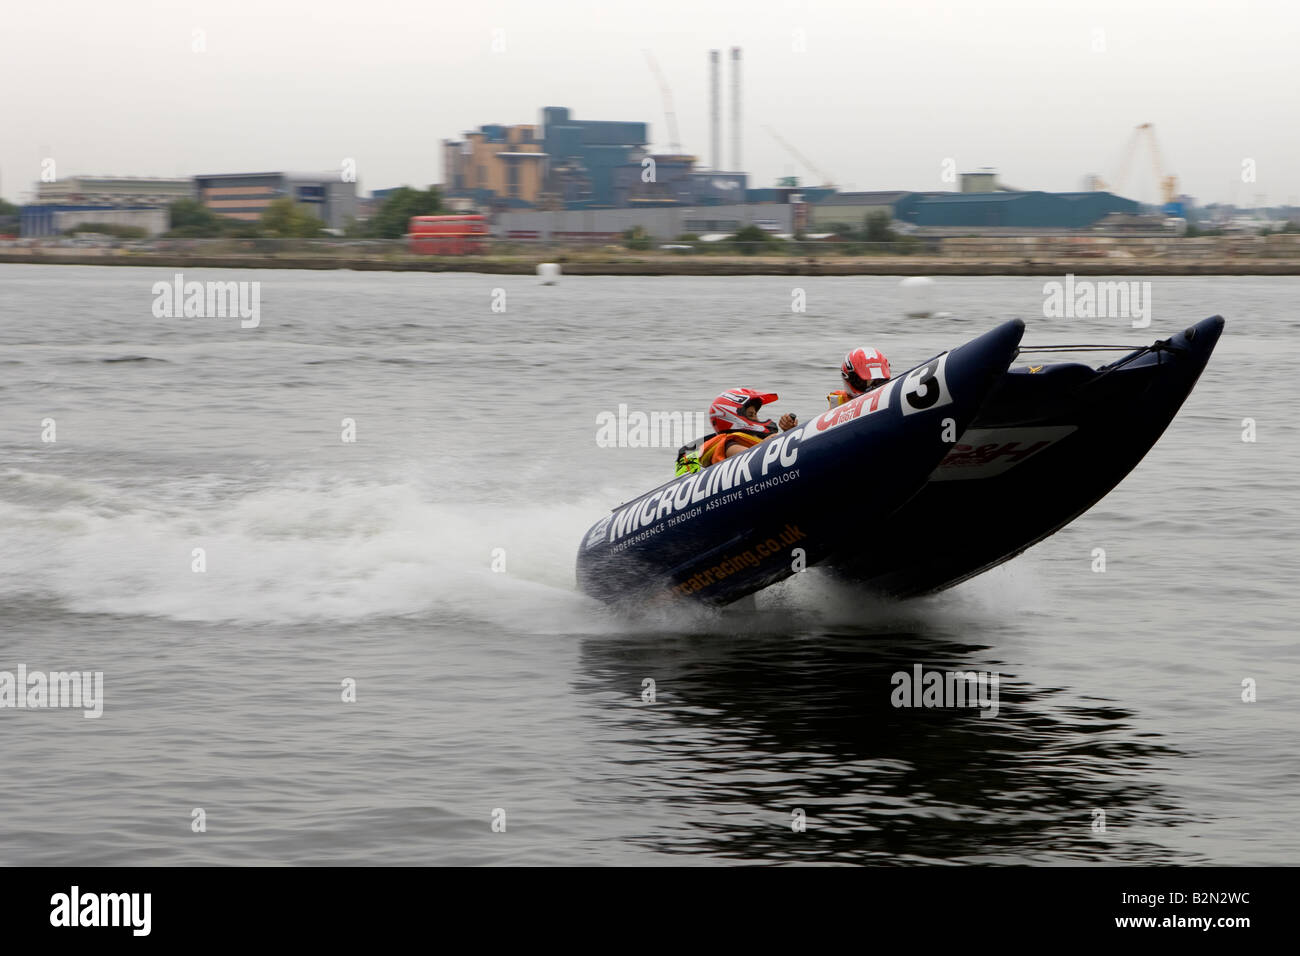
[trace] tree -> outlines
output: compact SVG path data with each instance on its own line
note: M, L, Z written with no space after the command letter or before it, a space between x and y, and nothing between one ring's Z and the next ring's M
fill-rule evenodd
M625 230L622 234L623 245L630 250L646 250L650 248L652 241L652 237L643 226L638 225Z
M863 235L864 241L874 243L884 243L891 242L898 237L891 228L891 218L888 213L880 211L871 213L865 217Z
M752 224L740 228L735 235L731 237L731 242L739 246L742 253L748 255L752 255L759 251L760 247L764 247L774 242L773 238L769 233L758 226Z
M324 223L301 206L288 197L280 197L270 202L260 220L261 231L266 235L277 238L311 238L319 235L324 227Z
M0 235L16 234L19 230L20 226L21 211L19 207L0 198Z
M222 222L214 212L202 203L192 199L181 199L170 204L168 208L170 225L168 236L189 238L202 237L214 237L222 234Z
M370 237L395 239L403 237L408 232L409 220L414 216L438 215L446 213L438 190L432 186L424 191L404 186L392 192L385 200L377 212L366 224L366 232Z

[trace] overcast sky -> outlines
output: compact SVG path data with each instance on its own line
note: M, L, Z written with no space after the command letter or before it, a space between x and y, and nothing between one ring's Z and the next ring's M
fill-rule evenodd
M651 49L668 80L684 147L709 162L707 50L724 50L724 167L731 168L729 47L743 47L743 160L753 185L768 185L784 174L820 181L768 135L770 125L843 189L944 189L945 159L961 171L991 166L1018 189L1073 190L1088 172L1113 177L1135 124L1153 122L1168 171L1200 202L1300 202L1300 3L1113 0L1094 2L787 0L311 0L0 0L0 193L14 201L29 195L47 157L59 175L110 174L179 176L219 172L334 169L353 158L362 190L441 180L439 141L486 123L538 122L543 105L569 106L578 119L646 121L656 148L668 147L661 93L642 51ZM1123 193L1146 202L1159 198L1150 158L1136 154ZM1253 162L1255 182L1243 182L1244 161Z

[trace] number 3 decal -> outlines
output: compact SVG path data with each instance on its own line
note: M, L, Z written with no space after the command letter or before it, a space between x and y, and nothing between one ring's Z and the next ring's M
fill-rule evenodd
M934 409L950 403L952 398L946 384L945 371L947 352L909 372L905 377L902 384L902 415Z

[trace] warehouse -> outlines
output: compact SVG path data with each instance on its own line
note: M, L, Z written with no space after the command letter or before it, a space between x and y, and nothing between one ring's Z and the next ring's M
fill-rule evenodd
M976 232L995 231L1087 228L1113 212L1137 214L1139 203L1104 192L1064 193L998 191L994 192L939 193L912 193L895 203L895 219L919 228L957 229Z

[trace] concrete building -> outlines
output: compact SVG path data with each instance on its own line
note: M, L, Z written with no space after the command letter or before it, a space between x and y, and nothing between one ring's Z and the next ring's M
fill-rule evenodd
M304 206L329 228L342 230L357 213L356 183L343 181L337 172L318 174L270 172L262 173L220 174L195 177L198 199L217 215L252 222L258 221L274 199L287 197Z
M540 197L547 158L537 126L530 124L507 126L493 124L465 134L462 140L442 140L445 191L449 197L471 199L486 209L534 206Z
M960 190L963 193L991 193L999 191L1000 187L997 181L996 171L987 168L977 172L961 173Z
M164 205L137 206L55 203L32 203L21 208L20 235L24 238L47 238L59 236L82 225L101 224L142 228L149 237L157 236L170 228L169 211Z
M861 192L837 192L826 195L817 202L810 199L809 214L809 229L825 230L836 224L846 224L855 229L863 228L866 218L873 213L885 213L891 220L898 218L895 211L897 204L903 199L914 194L904 191L865 191Z
M73 176L51 182L37 182L35 201L23 207L20 219L20 233L23 237L44 238L60 235L81 225L94 223L141 228L150 236L161 234L169 229L168 204L181 199L194 199L196 187L191 179L106 176Z
M181 199L194 199L195 185L192 179L139 177L73 176L51 182L38 182L35 203L48 204L147 207L152 206L164 206Z
M747 203L783 203L800 200L809 204L815 204L835 195L837 191L832 187L802 187L794 177L788 177L777 186L769 187L747 188L745 198Z
M745 225L758 225L773 232L793 233L800 204L773 204L753 205L732 205L684 206L676 205L650 208L578 209L555 211L515 211L500 213L493 217L491 233L495 238L558 241L617 241L626 230L640 225L657 241L670 241L684 234L733 233Z
M159 235L169 229L168 206L180 199L195 199L193 180L136 176L70 176L54 182L36 182L36 200L22 208L19 230L23 238L49 238L87 224L131 226L149 235Z

